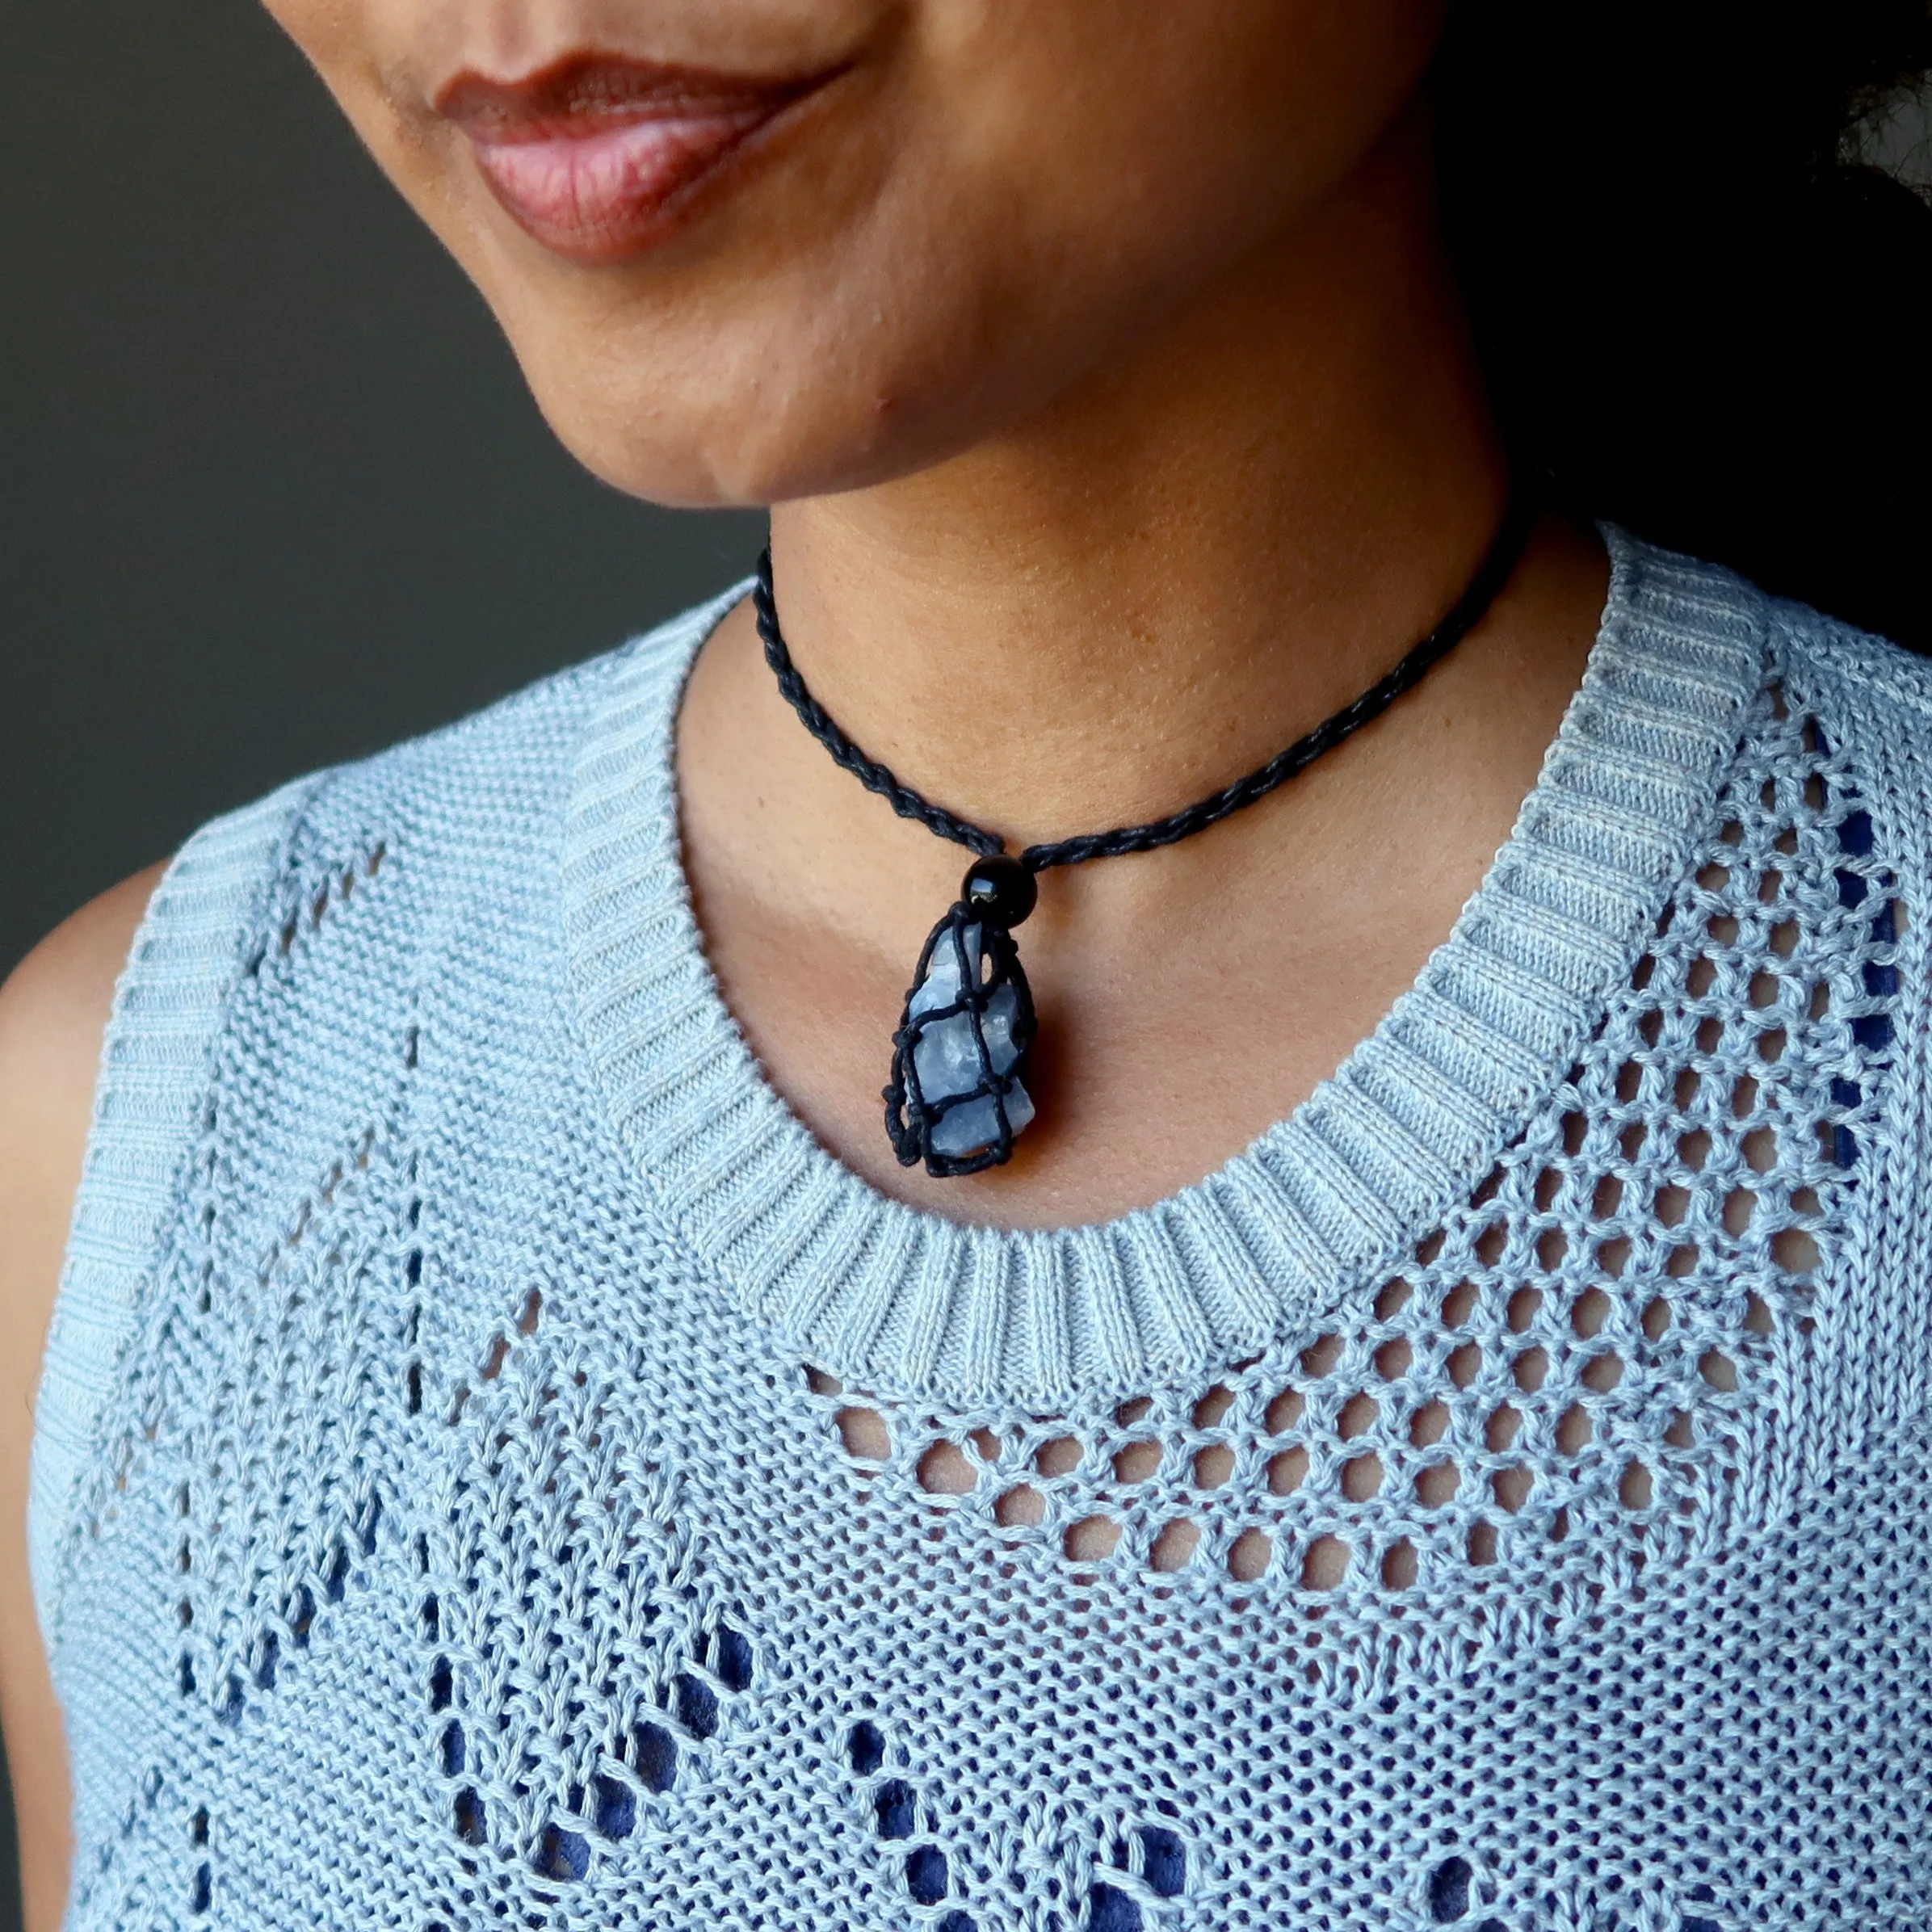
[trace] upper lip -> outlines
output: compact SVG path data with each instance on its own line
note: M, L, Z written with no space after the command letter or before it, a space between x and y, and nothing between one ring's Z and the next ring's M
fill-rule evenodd
M790 77L749 76L666 65L624 56L575 52L525 76L502 79L466 69L438 90L433 105L474 141L489 145L584 137L644 120L712 120L770 113L833 77L830 71Z

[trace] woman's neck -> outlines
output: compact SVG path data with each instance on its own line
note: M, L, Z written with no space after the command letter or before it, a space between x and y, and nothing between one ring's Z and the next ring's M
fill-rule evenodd
M796 663L816 694L860 746L930 798L1014 841L1082 834L1173 811L1258 765L1369 685L1446 613L1489 544L1509 485L1449 277L1434 245L1413 129L1302 229L1245 262L1207 299L1153 321L1083 385L969 454L884 486L783 506L773 517L776 599ZM1493 612L1417 691L1266 800L1175 846L1051 874L1023 939L1042 1027L1027 1080L1040 1112L1007 1166L960 1181L897 1168L881 1128L879 1094L920 943L958 891L968 856L867 793L802 729L763 662L748 604L733 611L698 657L679 712L678 756L684 855L697 914L723 992L772 1082L822 1140L877 1186L952 1216L1056 1225L1110 1215L1200 1178L1295 1107L1376 1024L1439 943L1509 831L1581 669L1603 601L1602 556L1591 542L1546 519Z
M1006 433L935 467L878 487L779 506L773 514L774 572L788 642L813 691L860 745L929 796L1015 839L1060 837L1170 811L1258 763L1371 683L1445 611L1482 555L1501 513L1508 481L1452 282L1435 242L1420 126L1411 124L1304 224L1108 358L1085 383Z

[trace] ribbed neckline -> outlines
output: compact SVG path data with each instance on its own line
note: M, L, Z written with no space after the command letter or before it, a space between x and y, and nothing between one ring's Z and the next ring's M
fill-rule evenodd
M1585 675L1510 835L1447 938L1368 1039L1299 1108L1203 1181L1111 1221L1064 1229L1018 1231L956 1224L883 1196L820 1145L763 1077L705 959L681 862L674 762L674 720L690 662L742 587L640 640L615 660L575 771L564 856L565 918L577 1018L614 1124L644 1178L704 1265L803 1357L878 1395L1048 1409L1179 1380L1241 1359L1391 1266L1474 1187L1572 1065L1611 993L1628 977L1714 800L1764 662L1763 600L1736 578L1607 529L1611 590Z

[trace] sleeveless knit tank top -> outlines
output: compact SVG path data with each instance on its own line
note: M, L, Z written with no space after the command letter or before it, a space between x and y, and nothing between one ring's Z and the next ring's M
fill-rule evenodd
M39 1610L68 1719L76 1800L71 1929L506 1932L1694 1932L1932 1926L1932 1189L1926 1122L1932 670L1892 648L1611 531L1613 590L1587 674L1507 846L1411 991L1305 1105L1201 1183L1107 1224L1024 1233L956 1225L880 1197L819 1147L762 1079L707 968L680 867L670 746L682 674L724 602L428 740L296 785L196 836L158 891L120 989L38 1414L32 1527Z

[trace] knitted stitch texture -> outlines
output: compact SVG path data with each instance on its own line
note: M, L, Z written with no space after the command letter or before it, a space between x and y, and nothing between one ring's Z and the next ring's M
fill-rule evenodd
M38 1603L68 1721L76 1793L71 1928L644 1929L710 1932L1682 1932L1932 1927L1932 1186L1925 1115L1932 668L1736 581L1611 532L1614 586L1586 677L1508 846L1415 986L1315 1097L1198 1186L1101 1227L1021 1233L954 1225L880 1198L817 1145L762 1078L706 967L678 863L670 743L684 670L724 602L435 737L295 787L194 839L158 889L120 991L38 1416L32 1531Z

